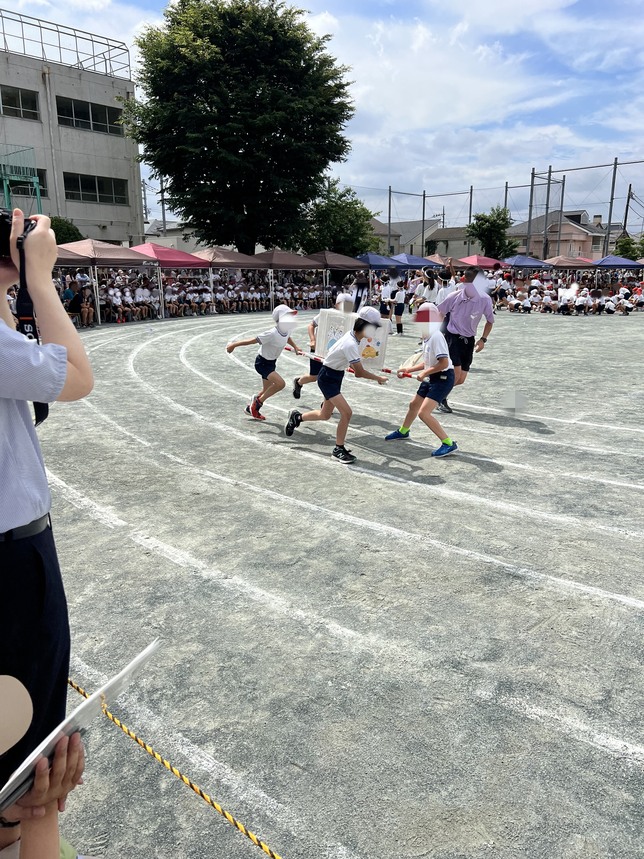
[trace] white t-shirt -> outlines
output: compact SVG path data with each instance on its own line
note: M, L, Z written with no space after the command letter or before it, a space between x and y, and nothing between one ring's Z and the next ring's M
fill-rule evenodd
M451 279L446 286L441 287L438 292L438 296L436 302L438 306L447 296L456 291L457 286L455 280Z
M346 370L350 365L361 361L361 352L359 342L353 332L349 331L342 336L332 347L324 360L323 364L331 369L342 371Z
M438 287L435 285L432 287L429 283L424 287L423 294L423 300L429 302L436 303L438 297L439 291Z
M425 368L435 366L441 358L448 358L448 365L447 369L453 369L453 364L449 355L449 349L444 335L440 330L434 332L428 339L423 340L423 360Z
M391 287L387 284L382 286L381 291L381 302L388 302L391 297Z
M264 358L268 360L276 360L282 352L289 338L289 334L284 334L275 327L260 334L256 338L260 344L259 354Z
M395 294L395 298L394 300L396 304L404 304L406 294L404 289L398 289Z

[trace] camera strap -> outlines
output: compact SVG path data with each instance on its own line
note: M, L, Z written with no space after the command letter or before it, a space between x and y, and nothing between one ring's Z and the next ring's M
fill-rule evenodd
M26 237L26 232L17 238L17 246L19 254L20 267L19 274L19 288L16 300L16 314L18 318L18 330L29 339L40 343L34 315L33 304L27 288L26 273L26 266L24 244ZM49 415L49 404L33 402L36 427L45 421Z

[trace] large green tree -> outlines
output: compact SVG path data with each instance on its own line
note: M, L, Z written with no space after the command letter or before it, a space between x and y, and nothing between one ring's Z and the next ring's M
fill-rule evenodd
M149 27L137 41L141 54L140 86L144 98L125 103L124 118L129 134L142 145L142 158L165 180L167 201L183 222L202 242L234 245L242 252L253 253L258 242L267 247L292 244L302 225L303 208L322 191L326 167L345 158L350 148L342 129L353 114L344 67L338 65L325 47L329 37L317 38L303 20L303 12L278 0L181 0L167 7L161 27Z
M51 216L51 228L55 235L57 244L62 244L82 240L84 237L76 225L70 220L66 218L58 216Z
M489 213L475 213L471 224L467 226L466 235L470 238L476 240L480 243L484 255L492 258L501 260L515 254L519 244L517 240L508 239L507 230L511 227L513 222L508 209L501 206L494 206Z
M627 235L622 235L616 240L614 251L614 255L635 261L641 257L641 244L637 242L631 237Z
M379 242L373 231L371 220L375 215L365 206L351 188L341 188L338 180L332 180L326 186L321 194L305 207L303 228L298 243L305 254L323 250L329 250L351 256L378 249Z

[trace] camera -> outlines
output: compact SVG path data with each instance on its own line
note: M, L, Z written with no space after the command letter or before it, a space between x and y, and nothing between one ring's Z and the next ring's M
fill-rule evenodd
M0 208L0 258L10 258L10 238L12 223L12 213L10 209ZM25 235L36 226L37 220L25 217L24 231L23 235Z

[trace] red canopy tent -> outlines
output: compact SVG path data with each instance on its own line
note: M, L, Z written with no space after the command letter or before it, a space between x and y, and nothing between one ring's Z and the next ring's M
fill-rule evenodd
M186 268L208 268L208 265L204 264L204 260L186 252L150 242L139 245L129 249L156 259L160 266L165 269Z
M497 264L503 268L508 268L507 264L500 260L479 255L472 255L457 261L457 265L475 266L481 268L491 269Z
M59 249L68 250L85 258L84 265L125 266L134 267L144 265L155 265L156 261L153 257L138 252L131 248L127 248L101 241L88 238L74 242L59 245Z

